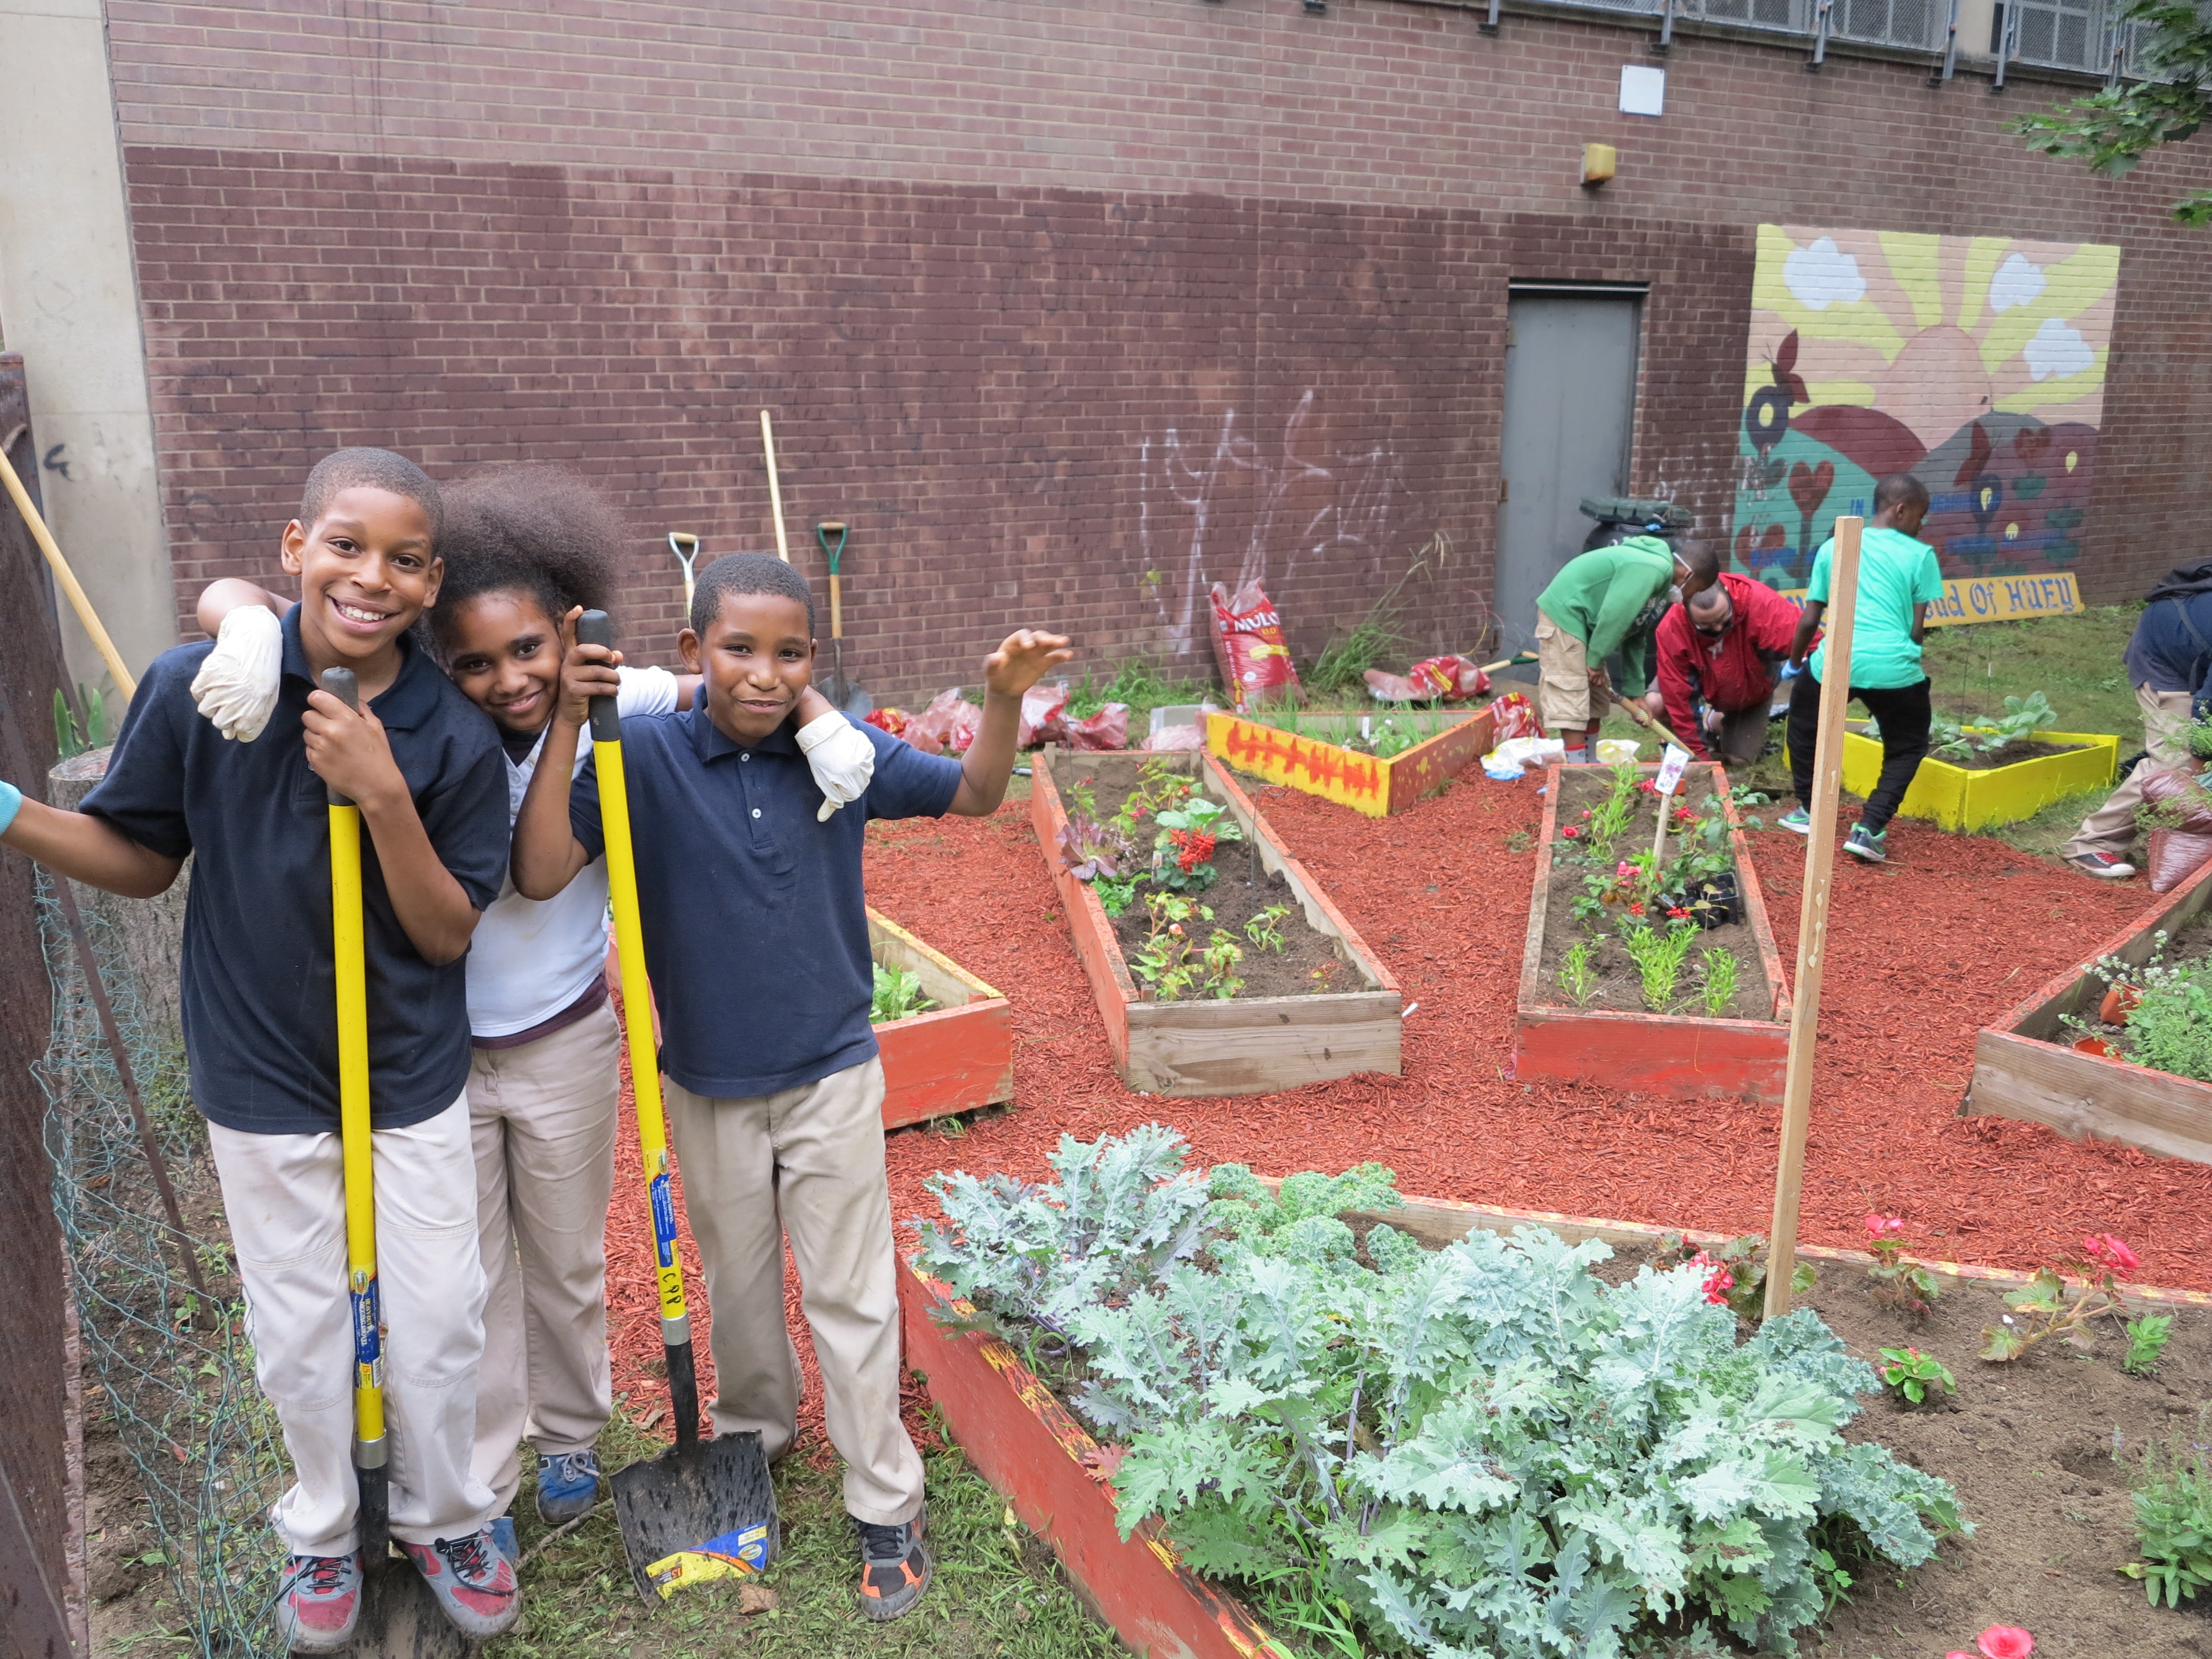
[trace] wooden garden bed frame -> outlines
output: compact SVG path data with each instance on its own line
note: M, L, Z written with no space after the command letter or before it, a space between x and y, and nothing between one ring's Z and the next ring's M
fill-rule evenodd
M942 1285L916 1272L909 1256L899 1278L907 1363L918 1374L964 1455L1029 1528L1049 1541L1083 1599L1133 1652L1159 1659L1287 1659L1243 1603L1183 1566L1157 1522L1146 1522L1123 1540L1115 1523L1116 1498L1103 1448L1005 1342L972 1332L952 1338L930 1319L933 1309L973 1311ZM1408 1197L1403 1208L1373 1215L1434 1245L1447 1244L1479 1227L1507 1236L1523 1224L1547 1227L1571 1243L1595 1237L1616 1246L1648 1247L1671 1231L1647 1224ZM2007 1287L2026 1285L2032 1275L1972 1265L1924 1261L1936 1273ZM2130 1301L2212 1308L2212 1293L2128 1285L2123 1288ZM1800 1257L1863 1268L1873 1258L1861 1251L1800 1244ZM1727 1234L1686 1229L1681 1236L1702 1248L1726 1243Z
M867 915L872 957L877 963L916 975L924 994L939 1004L938 1008L876 1026L887 1089L882 1111L884 1127L890 1129L1010 1101L1013 1094L1013 1032L1011 1004L999 992L870 907Z
M2084 964L2063 971L1978 1036L1972 1077L1960 1115L2002 1115L2045 1125L2071 1139L2108 1140L2198 1163L2212 1163L2212 1085L2074 1048L2062 1019L2068 1014L2086 1018L2101 1000L2106 987ZM2206 868L2091 954L2092 958L2110 955L2139 965L2152 954L2156 932L2176 933L2212 906L2212 868Z
M2113 783L2120 740L2116 735L2045 732L2033 733L2033 741L2081 746L2070 752L2036 757L1985 770L1965 768L1930 757L1923 759L1899 808L1899 816L1932 820L1942 830L1962 834L2025 820L2054 800ZM1843 787L1863 799L1872 793L1881 772L1882 752L1881 742L1849 729L1844 744Z
M1790 1006L1790 992L1741 823L1732 805L1726 808L1744 916L1755 940L1759 962L1773 997L1773 1018L1753 1020L1583 1008L1564 1001L1541 971L1563 766L1547 769L1547 785L1517 1004L1510 1076L1522 1079L1552 1078L1588 1081L1625 1091L1685 1097L1737 1097L1772 1103L1781 1101L1785 1079ZM1725 770L1716 763L1692 763L1677 799L1729 790ZM1656 763L1638 769L1656 775Z
M1206 751L1216 758L1270 783L1298 788L1376 818L1407 811L1494 746L1495 714L1488 707L1480 710L1412 710L1379 704L1370 710L1345 712L1340 718L1435 723L1439 728L1433 735L1389 759L1360 753L1320 738L1297 734L1234 714L1213 713L1206 717ZM1331 718L1334 711L1318 711L1314 718Z
M1072 936L1104 1020L1117 1072L1131 1088L1150 1094L1194 1097L1262 1093L1364 1072L1401 1073L1401 999L1400 988L1304 868L1277 841L1249 798L1212 757L1188 751L1066 751L1047 747L1033 769L1031 816L1037 838L1069 919ZM1339 957L1358 974L1364 988L1351 992L1169 1002L1146 1001L1130 973L1097 893L1066 872L1058 837L1066 817L1053 774L1060 757L1085 767L1164 761L1197 775L1202 789L1230 809L1267 872L1279 872L1310 928L1334 939ZM1233 850L1224 853L1225 880L1243 856Z

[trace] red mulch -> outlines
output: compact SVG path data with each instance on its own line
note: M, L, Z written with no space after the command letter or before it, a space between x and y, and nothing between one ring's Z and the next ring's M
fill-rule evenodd
M1085 1140L1158 1119L1185 1132L1200 1162L1243 1161L1267 1175L1382 1160L1407 1193L1682 1226L1765 1232L1770 1220L1778 1112L1735 1103L1679 1101L1505 1078L1534 854L1507 850L1508 836L1538 824L1537 781L1501 784L1472 776L1407 814L1378 822L1284 788L1254 791L1271 824L1399 980L1408 1002L1402 1078L1359 1077L1268 1096L1194 1100L1139 1097L1121 1085L1023 802L988 819L872 824L866 870L869 902L1012 998L1017 1026L1015 1111L987 1116L957 1140L921 1127L892 1134L887 1158L899 1224L930 1208L922 1183L932 1170L1004 1169L1035 1176L1063 1132ZM2034 1125L1954 1116L1970 1076L1975 1034L2062 969L2083 960L2152 901L2142 884L2096 884L1995 842L1899 821L1887 868L1838 858L1801 1226L1807 1243L1855 1246L1869 1209L1903 1216L1927 1254L2021 1269L2038 1265L2091 1231L2119 1232L2142 1254L2146 1282L2212 1289L2212 1169L2066 1140ZM659 1352L649 1274L610 1265L619 1389L630 1389L633 1414L659 1395L636 1364ZM1793 963L1804 842L1784 831L1754 833L1753 853L1784 961ZM611 1261L645 1258L633 1144L608 1231ZM806 1422L818 1433L818 1398L809 1355Z

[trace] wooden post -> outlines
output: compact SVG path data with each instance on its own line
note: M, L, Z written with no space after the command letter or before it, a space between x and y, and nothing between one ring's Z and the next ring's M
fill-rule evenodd
M1834 839L1839 799L1862 518L1846 515L1835 520L1829 596L1825 614L1826 678L1821 682L1814 798L1811 806L1775 1195L1765 1291L1764 1316L1773 1317L1790 1310L1805 1146L1808 1129L1820 987L1835 850Z

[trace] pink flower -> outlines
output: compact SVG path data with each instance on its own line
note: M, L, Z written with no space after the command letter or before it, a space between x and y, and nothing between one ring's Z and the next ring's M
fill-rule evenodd
M1643 793L1657 793L1656 779L1646 778L1639 781L1638 787Z
M2034 1648L2034 1641L2031 1634L2023 1628L1993 1624L1977 1638L1977 1648L1984 1659L2028 1659Z
M2136 1271L2141 1267L2140 1260L2133 1250L2116 1235L2106 1233L2089 1236L2083 1240L2083 1247L2090 1259L2113 1271Z
M1635 866L1631 862L1622 861L1617 866L1616 877L1621 879L1630 878L1637 873Z
M1902 1218L1870 1213L1864 1218L1864 1227L1869 1236L1877 1238L1891 1234L1902 1233L1906 1229L1906 1223Z
M1575 839L1579 837L1582 832L1578 828L1571 826L1564 829L1561 832L1564 837L1570 839Z
M1735 1285L1732 1272L1723 1264L1715 1261L1701 1249L1691 1260L1690 1266L1705 1270L1701 1285L1707 1303L1717 1305L1726 1304L1726 1292Z

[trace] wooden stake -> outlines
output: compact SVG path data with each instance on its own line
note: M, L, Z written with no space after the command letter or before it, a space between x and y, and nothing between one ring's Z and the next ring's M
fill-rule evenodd
M761 426L779 556L787 564L790 563L769 412L764 409L760 411Z
M1821 682L1814 800L1811 805L1775 1198L1770 1237L1763 1316L1774 1317L1790 1310L1805 1146L1808 1130L1817 1022L1835 849L1834 842L1850 687L1850 662L1863 519L1850 515L1835 520L1829 598L1825 615L1826 678Z
M81 623L104 660L117 687L126 703L135 696L136 682L95 612L89 599L31 500L27 490L3 451L0 451L0 479L29 528Z

